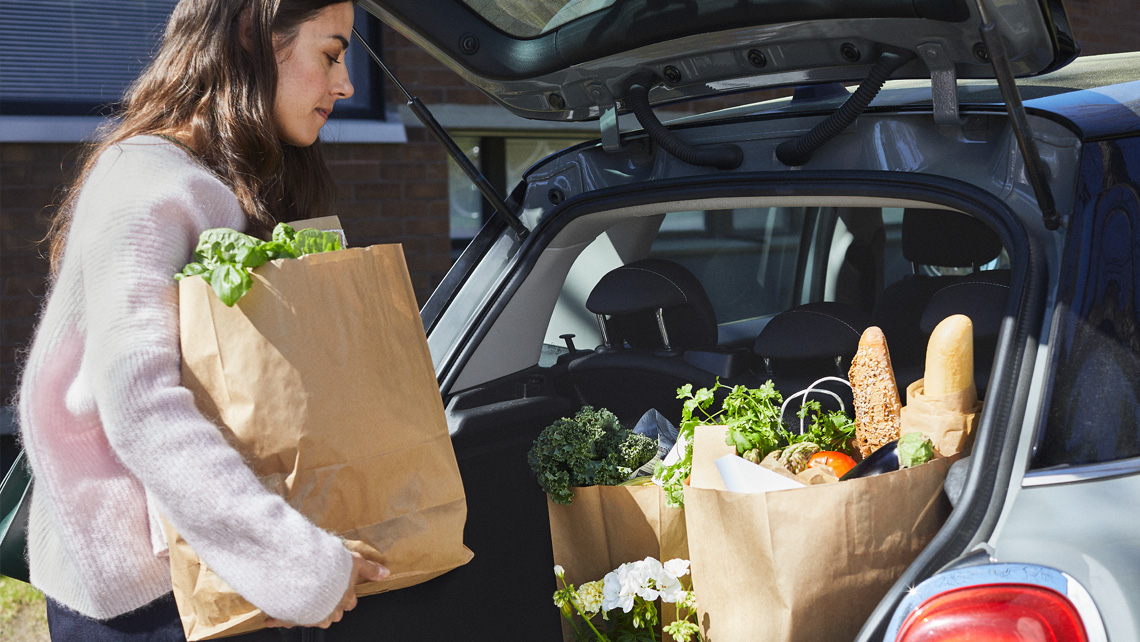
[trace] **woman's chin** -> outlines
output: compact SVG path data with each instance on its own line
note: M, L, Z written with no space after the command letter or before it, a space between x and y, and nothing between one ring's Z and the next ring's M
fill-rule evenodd
M312 136L314 137L304 139L292 137L287 138L282 136L280 139L283 144L296 147L306 147L310 146L316 142L319 136Z

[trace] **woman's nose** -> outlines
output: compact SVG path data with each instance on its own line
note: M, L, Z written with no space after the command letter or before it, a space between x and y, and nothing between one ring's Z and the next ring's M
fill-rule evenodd
M340 65L336 67L340 70L340 73L334 81L333 92L339 99L346 99L351 97L354 93L354 87L349 76L346 65Z

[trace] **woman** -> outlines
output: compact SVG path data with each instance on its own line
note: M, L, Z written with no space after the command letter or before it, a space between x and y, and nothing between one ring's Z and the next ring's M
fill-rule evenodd
M173 600L160 513L231 586L270 617L270 626L312 625L326 627L355 605L354 584L384 578L386 569L347 550L335 535L322 531L262 486L213 424L196 410L191 393L181 386L177 288L172 276L190 259L200 231L221 226L263 234L274 222L323 215L330 207L331 179L318 150L317 135L337 100L351 96L353 90L343 63L354 17L352 2L308 0L182 0L171 15L160 52L126 95L121 118L94 149L50 230L52 283L22 375L18 402L21 437L36 479L28 528L31 581L47 595L49 627L53 640L184 639Z

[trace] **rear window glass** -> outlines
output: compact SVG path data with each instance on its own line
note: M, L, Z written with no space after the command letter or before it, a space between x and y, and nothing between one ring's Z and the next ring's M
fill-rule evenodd
M795 291L797 262L805 221L801 208L764 207L758 208L670 213L665 217L649 256L674 261L689 269L701 282L713 304L717 319L722 323L774 314L793 306Z
M466 5L495 27L513 36L526 38L537 36L556 28L570 21L613 5L615 0L463 0Z
M1044 430L1034 456L1033 467L1042 468L1064 464L1090 464L1140 456L1140 269L1140 203L1130 183L1110 188L1089 201L1088 215L1075 218L1062 266L1057 308L1058 320L1052 340L1051 379ZM1121 158L1135 157L1140 151L1140 144L1133 140L1119 144L1130 149ZM1090 159L1090 165L1110 167L1110 160ZM1093 148L1091 154L1100 154L1104 148Z

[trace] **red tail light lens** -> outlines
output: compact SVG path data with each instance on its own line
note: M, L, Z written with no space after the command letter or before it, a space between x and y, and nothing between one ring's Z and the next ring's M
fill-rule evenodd
M1073 604L1063 595L1050 589L1032 585L1004 584L960 588L938 594L925 601L906 618L895 642L1088 642L1085 628Z

